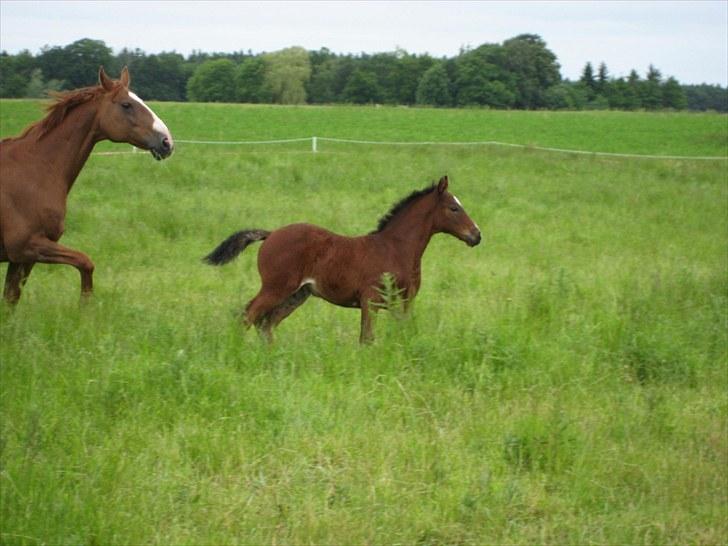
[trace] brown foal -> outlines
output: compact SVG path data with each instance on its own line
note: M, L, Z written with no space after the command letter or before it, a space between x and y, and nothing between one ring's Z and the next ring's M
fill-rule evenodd
M380 221L378 229L364 236L354 237L341 236L317 226L308 224L292 224L270 232L263 230L244 230L231 235L204 259L211 265L222 265L232 260L252 242L265 240L258 253L258 267L262 282L261 290L245 307L245 322L247 326L254 325L268 340L272 341L272 329L312 295L320 297L336 305L361 309L361 343L373 340L371 314L382 302L381 286L383 274L390 273L404 297L405 305L414 298L420 287L421 275L421 258L432 236L437 233L448 233L474 247L482 240L480 230L469 217L456 197L447 191L449 179L442 177L438 184L414 192L395 205Z

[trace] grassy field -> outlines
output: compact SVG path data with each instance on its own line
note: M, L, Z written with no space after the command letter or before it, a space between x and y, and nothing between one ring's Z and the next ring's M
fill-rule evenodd
M489 147L382 147L324 143L315 155L305 143L252 147L179 145L175 156L159 164L147 154L92 156L70 195L64 244L87 252L96 263L94 298L79 306L79 274L70 267L37 265L15 310L0 306L0 544L410 544L423 546L493 544L727 544L728 471L728 161L625 159ZM232 231L310 221L346 235L368 232L396 200L446 173L465 208L483 231L484 243L473 249L443 234L434 238L423 259L423 283L410 318L379 313L372 346L358 346L359 313L312 299L282 324L271 348L240 326L235 315L258 288L254 246L223 269L203 265L200 259ZM318 136L383 140L499 141L607 152L703 156L726 155L728 140L727 116L687 114L448 111L426 109L158 104L153 106L178 139L247 140ZM41 114L37 101L0 101L0 137L15 134ZM128 151L128 146L105 144L98 150Z

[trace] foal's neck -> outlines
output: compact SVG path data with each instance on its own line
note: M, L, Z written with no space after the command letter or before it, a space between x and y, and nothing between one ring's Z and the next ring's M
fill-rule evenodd
M78 175L88 158L95 144L102 139L98 131L98 123L96 118L97 108L97 102L93 100L71 109L61 123L39 139L36 144L40 151L40 156L45 158L54 174L58 175L49 178L55 180L61 179L62 186L66 193L70 191Z
M419 262L434 232L432 214L435 205L428 194L415 202L390 220L388 224L379 234L382 238L393 242L400 254L415 265Z

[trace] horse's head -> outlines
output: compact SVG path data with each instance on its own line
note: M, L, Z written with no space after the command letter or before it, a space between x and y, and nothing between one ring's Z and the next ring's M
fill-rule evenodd
M444 232L452 235L465 242L470 246L475 246L479 244L481 240L481 232L477 225L468 215L463 208L461 203L454 195L447 191L448 185L448 179L445 175L440 180L434 193L436 201L436 207L434 215L434 229L438 232Z
M99 83L105 92L102 97L98 112L98 118L100 130L104 137L114 142L126 142L142 149L149 150L157 161L170 156L174 148L173 140L170 132L164 123L139 97L129 90L129 83L130 79L128 69L124 66L119 80L115 81L108 77L102 66L99 71Z

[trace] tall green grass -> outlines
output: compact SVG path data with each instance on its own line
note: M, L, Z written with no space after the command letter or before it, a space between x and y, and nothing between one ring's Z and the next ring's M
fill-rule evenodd
M0 309L0 541L4 544L670 544L724 544L728 539L728 445L727 308L728 170L725 162L616 159L493 148L395 148L328 144L316 155L297 145L234 149L180 144L174 157L160 164L145 155L92 156L70 196L64 243L88 253L96 263L96 290L92 301L80 306L78 273L71 268L37 265L15 310ZM373 346L358 346L358 312L311 299L281 325L271 348L240 327L236 314L258 288L254 246L225 268L206 267L200 259L233 230L309 221L347 235L370 231L394 201L447 173L453 190L483 231L484 243L473 249L443 234L434 238L423 259L423 286L407 319L379 312ZM725 153L726 116L594 113L566 114L359 108L298 108L155 104L177 138L258 139L318 135L399 140L497 140L619 152L710 155ZM4 136L33 119L26 102L1 101L0 121Z

